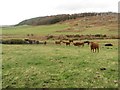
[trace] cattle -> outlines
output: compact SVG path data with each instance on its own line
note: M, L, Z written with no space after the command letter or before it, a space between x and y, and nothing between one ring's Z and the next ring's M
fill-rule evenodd
M84 42L73 42L73 45L76 46L82 46L80 45L84 46Z
M90 48L91 46L91 52L96 52L96 48L97 49L99 53L99 44L94 42L89 42L91 43Z
M110 43L106 43L108 44L105 44L105 46L112 46L114 45Z
M61 45L61 41L62 43L61 39L60 41L55 41L55 44L57 44Z
M91 41L84 41L85 44L86 42L89 46L90 42Z

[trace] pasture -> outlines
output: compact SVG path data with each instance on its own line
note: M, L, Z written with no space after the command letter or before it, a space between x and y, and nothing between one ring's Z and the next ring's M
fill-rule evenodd
M2 44L2 84L3 88L23 88L27 87L32 88L117 88L118 86L118 38L116 38L118 34L118 20L117 16L111 16L108 15L104 16L82 17L80 18L68 20L54 24L49 25L31 26L27 25L15 26L11 26L2 28L0 35L2 40L13 39L24 39L37 40L42 42L47 41L47 45L41 44ZM66 46L65 43L61 45L57 44L56 46L55 41L60 41L61 39L66 40L74 39L77 41L83 41L90 40L88 41L98 42L100 45L100 49L99 53L92 53L89 46L86 44L82 47L75 46L71 45ZM94 39L90 37L86 38L80 37L67 37L70 35L78 36L81 35L106 35L106 38L101 38L101 36L98 40L98 37ZM110 43L114 45L112 46L103 46L107 43ZM54 36L53 39L49 37Z
M3 52L2 53L3 60L2 63L2 74L3 82L2 84L3 88L8 88L12 87L21 88L27 87L32 88L79 88L117 88L118 86L118 41L116 40L96 40L99 42L100 46L100 52L98 53L91 53L90 48L87 44L83 47L76 47L72 45L70 46L50 44L44 45L2 45ZM114 46L110 47L106 47L102 45L105 43L110 42L114 44Z

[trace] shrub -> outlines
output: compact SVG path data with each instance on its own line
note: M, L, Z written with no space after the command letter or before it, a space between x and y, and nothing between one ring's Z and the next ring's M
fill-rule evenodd
M2 44L24 44L26 42L24 40L20 39L10 39L8 40L2 40Z

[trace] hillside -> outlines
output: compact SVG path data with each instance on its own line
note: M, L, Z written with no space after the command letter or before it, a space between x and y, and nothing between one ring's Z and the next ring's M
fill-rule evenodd
M67 14L55 15L49 16L39 17L28 19L23 21L16 25L45 25L54 24L59 22L73 19L85 17L92 16L99 16L110 15L114 15L117 13L107 12L105 13L85 13L73 14L69 15L71 14Z
M45 25L27 25L25 24L21 25L19 24L18 26L4 27L2 30L2 34L3 38L27 38L40 39L41 41L41 37L45 39L49 37L59 37L57 38L65 37L66 39L66 35L68 37L70 35L74 37L74 36L85 35L97 35L95 34L105 35L115 38L117 38L118 32L118 18L117 13L104 13L104 14L92 16L88 16L82 17L83 16L74 19L70 19L56 23L57 24Z

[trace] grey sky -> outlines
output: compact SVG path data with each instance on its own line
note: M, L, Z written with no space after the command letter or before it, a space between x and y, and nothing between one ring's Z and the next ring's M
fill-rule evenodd
M0 0L0 10L2 13L0 15L0 25L9 25L16 24L23 20L35 17L42 16L52 15L61 14L70 14L74 13L89 12L105 12L109 11L118 12L118 1L120 0Z

